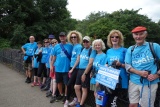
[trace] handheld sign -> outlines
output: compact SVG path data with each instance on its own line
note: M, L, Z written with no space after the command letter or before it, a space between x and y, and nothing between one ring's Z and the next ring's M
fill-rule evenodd
M113 67L109 67L100 65L100 67L96 76L96 82L97 82L114 90L115 90L116 85L118 82L120 71L120 70L112 68Z

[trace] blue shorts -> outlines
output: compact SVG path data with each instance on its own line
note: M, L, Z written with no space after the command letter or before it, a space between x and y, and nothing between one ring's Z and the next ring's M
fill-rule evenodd
M68 74L68 72L60 73L62 72L56 72L56 83L60 83L63 82L66 86L67 84L69 79Z

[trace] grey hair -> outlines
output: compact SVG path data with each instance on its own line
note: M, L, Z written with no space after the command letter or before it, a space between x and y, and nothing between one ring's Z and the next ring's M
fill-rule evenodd
M102 39L97 39L93 41L92 44L92 49L95 50L95 45L94 47L95 43L100 42L102 46L102 50L105 50L106 48L104 42L103 43Z

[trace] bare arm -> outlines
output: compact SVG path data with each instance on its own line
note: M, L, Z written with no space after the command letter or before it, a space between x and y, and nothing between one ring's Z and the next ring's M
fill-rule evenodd
M79 63L80 59L80 55L78 55L75 63L71 70L68 72L70 73L74 72L73 71Z
M85 69L84 73L81 78L82 82L84 82L87 74L88 74L93 64L94 58L90 58L89 61L89 62L86 69Z
M50 62L50 71L53 72L53 67L52 67L55 61L56 57L57 56L50 56L50 60L49 58Z
M21 48L22 52L25 54L26 51L25 50L22 46Z

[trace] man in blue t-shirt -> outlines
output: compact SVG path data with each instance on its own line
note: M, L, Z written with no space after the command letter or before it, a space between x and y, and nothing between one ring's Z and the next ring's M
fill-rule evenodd
M35 40L34 36L30 36L29 39L30 43L27 43L20 48L22 49L24 56L24 67L26 71L26 74L27 78L25 82L27 83L31 83L31 79L32 75L31 73L32 67L32 58L34 54L35 51L38 47L36 42L34 42Z
M91 69L94 59L96 55L96 51L94 50L91 51L92 47L89 45L91 45L91 41L89 37L87 36L86 35L83 39L83 44L84 48L81 53L80 55L79 68L77 75L77 76L74 88L75 88L75 92L78 99L78 103L77 103L76 107L81 107L83 106L86 99L87 98L88 90L90 87L90 75ZM81 90L82 88L82 92L81 94Z
M129 99L130 103L129 107L137 107L139 102L141 107L148 107L148 104L150 107L154 107L154 103L156 95L157 87L158 87L157 83L159 82L159 76L160 70L157 70L157 67L155 63L154 62L154 58L151 52L149 45L149 43L145 41L145 38L148 36L146 28L142 26L138 26L132 30L132 34L134 39L136 43L134 47L132 46L128 48L125 59L125 64L126 70L130 73L129 90L128 88L129 95ZM160 59L160 55L158 52L160 51L160 47L157 43L153 43L153 48L158 58L159 59Z
M56 80L58 88L60 94L57 99L58 100L62 100L60 99L64 98L63 100L65 101L66 99L65 98L67 97L63 97L62 87L62 83L66 84L65 85L65 96L67 95L67 88L68 78L69 80L68 76L68 72L70 67L70 60L72 59L70 59L72 52L72 50L73 46L69 43L66 42L66 40L67 38L65 33L63 32L62 32L59 34L59 38L61 43L54 46L54 48L52 52L51 51L51 55L50 60L51 60L50 65L50 71L53 72L53 67L52 67L54 63L56 75Z

